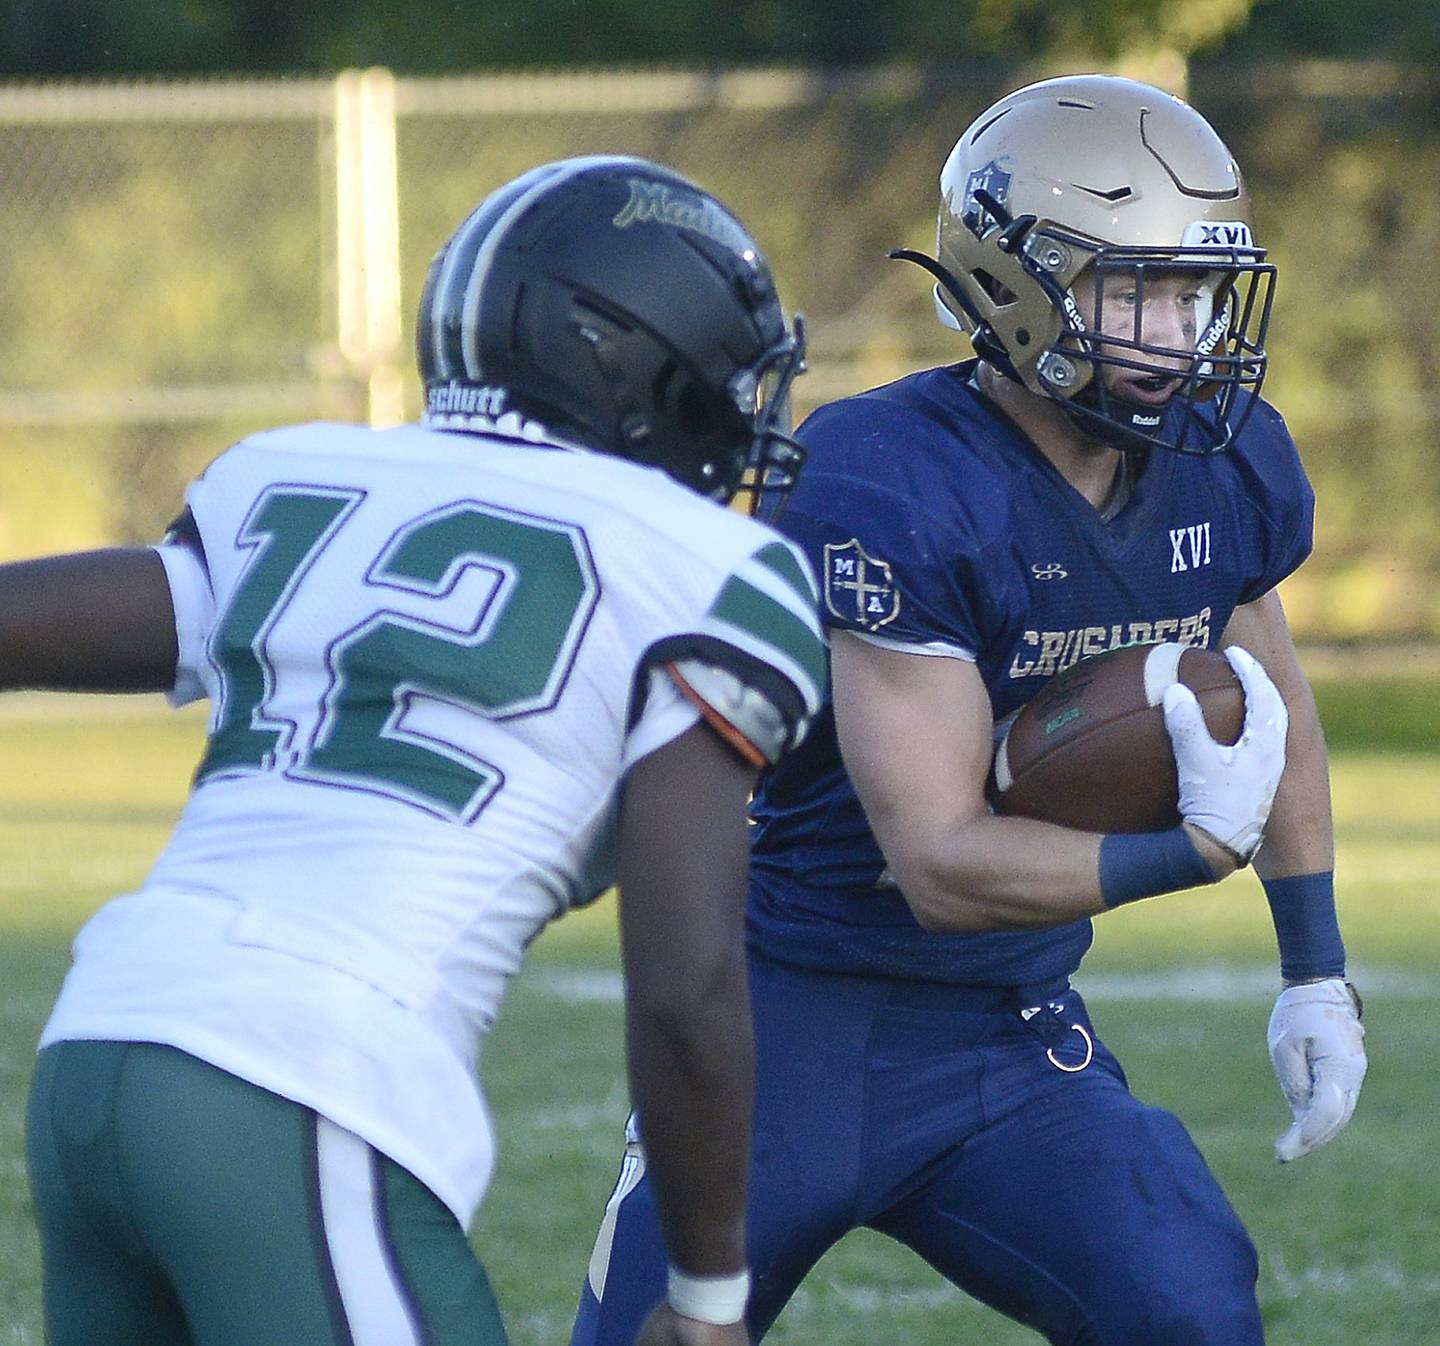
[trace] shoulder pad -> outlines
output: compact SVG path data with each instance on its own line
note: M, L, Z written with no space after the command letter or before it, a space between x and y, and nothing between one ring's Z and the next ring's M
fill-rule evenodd
M685 658L665 664L684 694L698 706L708 722L748 761L757 766L774 765L787 750L799 743L806 724L792 722L769 697L728 670L698 658Z

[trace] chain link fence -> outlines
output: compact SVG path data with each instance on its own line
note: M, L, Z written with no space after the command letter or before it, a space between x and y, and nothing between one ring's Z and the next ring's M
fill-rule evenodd
M184 482L229 442L255 428L312 417L388 421L416 414L420 393L410 365L410 321L430 256L470 207L490 189L541 160L589 152L629 152L671 163L732 203L772 255L787 301L811 320L812 371L798 386L799 409L965 353L934 321L924 277L884 258L894 245L931 246L938 168L960 130L996 96L1031 76L1010 67L973 66L838 73L669 71L401 81L382 71L269 83L0 86L0 263L4 300L0 307L0 556L153 537L175 510ZM1432 639L1440 635L1440 474L1440 268L1440 123L1435 75L1384 66L1193 72L1190 95L1237 151L1258 202L1259 232L1281 267L1272 392L1294 427L1322 497L1318 555L1285 589L1296 629L1311 639Z

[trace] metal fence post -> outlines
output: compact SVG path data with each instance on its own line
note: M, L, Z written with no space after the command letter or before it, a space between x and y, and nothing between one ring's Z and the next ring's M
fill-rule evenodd
M338 341L342 356L368 387L368 419L373 426L395 425L404 419L400 345L402 331L395 81L388 69L341 72L335 84L336 190Z

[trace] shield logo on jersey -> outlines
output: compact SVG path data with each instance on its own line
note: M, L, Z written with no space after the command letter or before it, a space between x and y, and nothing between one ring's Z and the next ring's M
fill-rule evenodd
M900 611L900 595L894 584L890 564L866 554L856 538L842 544L826 544L824 548L824 596L827 609L837 618L872 632L895 620Z

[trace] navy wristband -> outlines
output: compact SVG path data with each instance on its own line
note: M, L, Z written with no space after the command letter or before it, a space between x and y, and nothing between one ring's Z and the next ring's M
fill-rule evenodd
M1332 871L1263 881L1263 885L1271 909L1281 961L1281 976L1286 981L1313 980L1344 976L1346 956L1335 907Z
M1100 844L1099 874L1102 900L1110 908L1139 899L1215 882L1214 875L1182 826L1178 825L1165 832L1105 835Z

